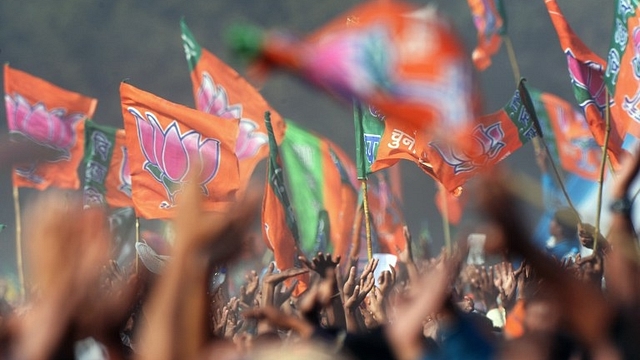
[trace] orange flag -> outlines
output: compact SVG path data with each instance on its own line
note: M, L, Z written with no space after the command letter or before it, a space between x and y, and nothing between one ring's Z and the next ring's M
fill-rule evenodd
M81 186L77 170L83 156L84 140L84 121L92 116L97 105L97 100L58 87L46 81L19 70L13 69L6 63L4 69L4 86L8 128L13 138L19 141L28 141L53 150L54 157L41 162L17 165L14 169L13 182L16 187L28 187L43 190L51 186L68 189L77 189Z
M258 162L267 157L269 152L267 133L263 117L264 111L270 111L272 124L276 141L280 144L287 126L281 116L271 108L258 91L233 69L210 52L200 46L183 20L181 24L183 43L193 86L193 92L198 110L226 119L240 119L239 128L235 151L239 161L240 173L240 189L245 188Z
M296 267L298 261L298 256L303 254L299 245L299 235L297 222L286 190L284 176L280 156L271 125L270 120L266 118L266 123L269 139L270 156L268 160L267 175L262 207L262 234L267 246L273 251L276 266L280 271ZM303 293L308 287L308 274L296 276L299 282L293 294L297 296Z
M433 9L425 10L401 1L367 1L344 13L303 41L297 40L289 34L277 33L268 33L262 37L256 37L254 32L236 33L244 37L237 42L239 50L258 55L257 69L266 69L273 66L279 66L295 72L309 81L350 104L354 99L373 106L383 113L450 140L463 135L474 118L472 65L469 57L451 25Z
M234 151L238 128L238 121L226 120L175 104L122 82L120 89L122 109L126 134L126 140L130 164L133 202L137 215L148 219L171 218L183 184L191 175L195 176L205 196L203 208L208 211L223 211L234 201L239 184L238 162Z
M478 32L478 44L472 54L474 64L478 70L483 71L491 65L491 56L498 52L502 41L501 35L506 32L506 25L504 19L504 14L501 0L467 0L471 11L474 24Z
M603 147L606 134L606 125L605 116L607 93L604 76L605 61L590 50L571 29L555 0L544 0L548 11L559 38L562 49L566 55L569 73L577 102L582 109L590 129L598 145ZM608 154L615 165L619 164L625 153L622 147L623 141L629 124L627 115L621 112L616 99L610 97L611 117L611 130L608 145Z

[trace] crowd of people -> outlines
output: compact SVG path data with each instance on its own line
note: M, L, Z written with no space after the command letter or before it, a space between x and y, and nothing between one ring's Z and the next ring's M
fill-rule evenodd
M104 212L99 209L83 210L81 203L50 191L42 195L25 212L28 291L24 302L12 304L0 302L0 359L309 359L640 359L640 255L631 216L630 187L640 168L640 154L633 155L618 172L612 190L611 225L605 237L596 233L593 225L583 223L571 209L559 209L552 220L548 249L535 244L519 205L521 200L505 169L480 176L468 192L473 195L476 213L484 216L479 226L470 231L485 234L486 263L467 262L467 237L461 234L453 247L431 258L413 258L411 233L405 229L407 244L394 267L379 269L376 258L361 267L357 259L343 259L327 254L299 258L300 267L278 270L273 263L246 273L242 286L235 287L215 276L222 269L230 269L252 237L251 230L258 221L261 195L251 188L231 212L211 214L199 210L200 192L196 185L186 187L174 221L175 239L170 254L154 273L143 266L120 267L112 258L113 243ZM579 248L591 248L590 256L580 255ZM2 296L7 284L0 284ZM304 280L306 291L298 287Z

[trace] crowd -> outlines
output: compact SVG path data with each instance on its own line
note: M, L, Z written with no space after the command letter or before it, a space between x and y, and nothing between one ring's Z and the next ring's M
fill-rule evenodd
M251 241L251 228L257 221L261 194L250 189L236 207L226 215L201 212L198 187L186 187L174 222L175 240L169 255L154 273L143 266L122 269L112 258L112 241L105 215L100 209L83 210L80 203L52 192L41 195L25 212L28 289L27 302L16 304L0 301L0 359L308 359L640 359L640 261L638 243L631 219L629 189L640 168L640 154L629 158L617 174L611 197L617 200L611 210L612 223L605 237L594 233L594 226L582 223L570 211L559 209L550 228L551 241L548 249L535 245L521 211L520 200L507 172L495 171L476 180L472 193L476 212L484 217L472 232L485 234L484 252L495 261L479 264L467 261L468 245L462 234L451 250L443 250L436 258L413 258L410 231L404 231L408 246L399 254L396 266L376 270L379 261L373 259L360 268L358 259L342 259L321 252L312 258L299 257L300 267L278 271L273 264L247 272L242 286L233 287L213 274L231 267ZM588 257L573 250L577 247L595 248ZM296 288L303 276L308 289L300 294Z

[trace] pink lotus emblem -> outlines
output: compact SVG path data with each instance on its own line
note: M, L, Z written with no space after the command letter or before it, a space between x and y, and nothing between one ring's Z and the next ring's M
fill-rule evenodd
M75 113L67 114L66 109L58 108L49 111L42 103L38 103L32 106L19 93L12 96L6 94L5 99L8 117L8 126L11 133L20 135L40 145L48 147L57 151L56 155L51 161L66 160L70 159L70 151L76 141L75 124L86 116L80 113Z
M239 128L239 133L236 142L236 155L240 161L255 156L261 147L269 142L267 135L258 131L259 125L254 121L246 118L242 118L242 104L229 105L226 89L221 85L214 83L212 77L206 72L202 72L202 82L196 97L196 105L198 110L226 119L240 119Z
M567 51L567 61L571 79L574 85L586 92L586 94L580 94L576 95L579 105L584 108L591 104L595 105L602 114L606 105L606 89L604 79L604 74L601 66L594 62L582 62L576 59L571 52Z
M202 139L200 134L192 130L182 134L175 119L165 130L161 127L155 115L149 112L145 113L146 118L142 116L137 109L129 106L128 111L135 117L141 149L146 159L143 167L151 173L154 178L163 185L171 202L160 204L164 207L174 206L174 196L189 174L193 172L192 167L196 166L200 167L195 173L203 192L208 195L206 185L216 176L220 161L220 142L215 139Z

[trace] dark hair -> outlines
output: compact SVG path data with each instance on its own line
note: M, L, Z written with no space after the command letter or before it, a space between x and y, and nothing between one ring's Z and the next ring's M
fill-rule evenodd
M563 235L568 236L575 236L577 233L577 227L580 221L576 213L573 209L569 208L561 208L555 212L553 218L556 222L562 229Z

